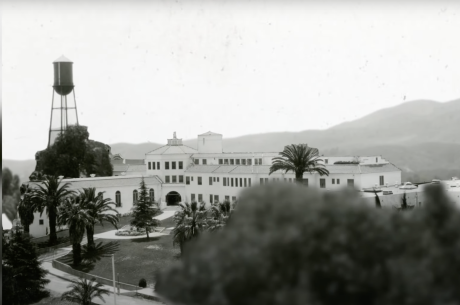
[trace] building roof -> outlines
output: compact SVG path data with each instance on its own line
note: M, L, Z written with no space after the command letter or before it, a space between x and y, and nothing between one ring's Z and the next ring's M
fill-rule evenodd
M129 167L127 171L130 172L145 172L146 170L146 169L145 165L129 165Z
M360 165L360 170L362 174L371 173L390 172L401 171L400 169L395 166L396 165L389 163L385 163L387 164L376 164L364 165Z
M224 152L220 153L197 153L193 154L193 157L198 158L214 158L218 157L223 158L234 158L238 157L235 155L248 155L248 157L252 157L253 154L255 158L266 157L272 157L279 156L279 152Z
M166 145L161 147L147 153L146 155L160 155L179 154L193 154L198 152L198 151L188 146L184 145Z
M78 189L84 187L103 187L130 186L136 186L136 189L143 177L146 184L157 184L162 183L158 176L136 175L131 175L129 176L121 176L99 177L89 177L81 178L63 179L62 183L71 183L71 189ZM32 186L43 182L29 182Z
M62 62L73 62L67 58L63 55L62 56L55 60L53 63Z
M113 164L113 171L116 172L124 172L128 170L129 166L130 165L124 164Z
M198 136L213 135L221 135L222 137L222 134L216 133L209 131L208 132L198 135Z
M125 164L132 165L145 165L145 160L143 159L125 159Z

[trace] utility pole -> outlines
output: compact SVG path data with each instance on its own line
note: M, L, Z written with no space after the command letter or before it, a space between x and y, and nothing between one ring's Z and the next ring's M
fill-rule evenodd
M112 260L113 276L113 287L114 301L114 305L116 305L116 296L115 279L115 267L114 258L114 254L112 254Z

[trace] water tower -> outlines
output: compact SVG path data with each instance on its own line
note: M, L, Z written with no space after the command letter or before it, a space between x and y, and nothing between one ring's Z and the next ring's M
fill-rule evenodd
M54 70L54 79L50 125L48 147L50 147L54 142L59 134L66 130L69 125L79 125L73 80L73 62L63 56L62 56L53 62Z

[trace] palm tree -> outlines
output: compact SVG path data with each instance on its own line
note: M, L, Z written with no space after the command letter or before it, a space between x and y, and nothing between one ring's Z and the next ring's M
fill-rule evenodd
M206 227L206 217L207 211L205 207L205 203L201 202L199 206L195 201L190 204L186 203L179 203L182 209L174 214L174 218L176 225L172 232L173 234L173 245L179 244L181 253L182 254L184 250L185 243L191 240L199 235L202 230Z
M28 234L29 234L30 225L33 223L34 219L34 208L33 203L31 199L31 194L32 194L31 190L27 184L23 184L20 189L21 195L21 197L20 202L18 207L18 211L20 218L21 225L24 227L24 232Z
M61 295L61 300L65 300L83 305L89 305L92 303L92 299L96 297L100 299L105 303L103 295L109 295L109 290L105 289L102 284L95 282L95 279L93 278L89 281L85 279L80 278L79 281L68 286L68 288L72 288L71 290L66 292Z
M93 250L95 249L94 234L94 228L96 223L100 223L102 226L104 221L108 222L118 229L117 224L119 220L117 214L117 210L110 206L113 205L115 208L115 203L109 198L103 199L103 193L96 194L96 188L84 188L79 194L79 198L82 208L86 209L90 217L90 221L86 227L87 239L88 243L87 246L89 251ZM112 211L116 214L111 214Z
M279 154L282 156L273 158L272 164L270 168L269 175L279 170L281 170L286 173L290 171L294 172L298 183L302 182L304 172L314 173L318 173L322 176L325 175L329 175L329 172L321 162L324 161L319 158L319 154L318 149L309 147L305 144L292 144L284 147L284 151Z
M231 203L227 200L222 203L218 202L212 204L209 210L210 214L211 214L211 218L207 220L207 229L210 231L215 231L220 229L224 227L227 223L233 211L233 209Z
M69 235L71 244L72 242L73 262L74 266L79 266L81 262L81 242L84 236L86 226L93 221L88 213L88 211L82 208L82 206L73 198L68 198L60 205L59 209L58 224L61 225L67 225L69 229Z
M32 191L31 197L34 207L34 211L39 211L41 214L45 208L49 218L50 229L49 242L51 246L57 243L56 225L57 213L59 205L64 201L64 199L72 195L74 193L69 190L70 184L66 183L61 185L61 181L55 176L49 176L43 181L43 185L38 184L36 189Z

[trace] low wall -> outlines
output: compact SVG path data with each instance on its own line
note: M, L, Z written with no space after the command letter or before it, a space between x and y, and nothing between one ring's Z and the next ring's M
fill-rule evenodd
M108 279L94 275L93 275L80 271L74 269L68 265L58 261L54 260L52 262L52 266L57 269L63 272L68 273L75 276L80 278L84 278L90 281L93 277L94 278L96 282L97 282L104 285L113 286L113 281L112 279ZM117 287L127 290L132 291L136 291L143 288L137 286L124 283L120 282L116 282Z

